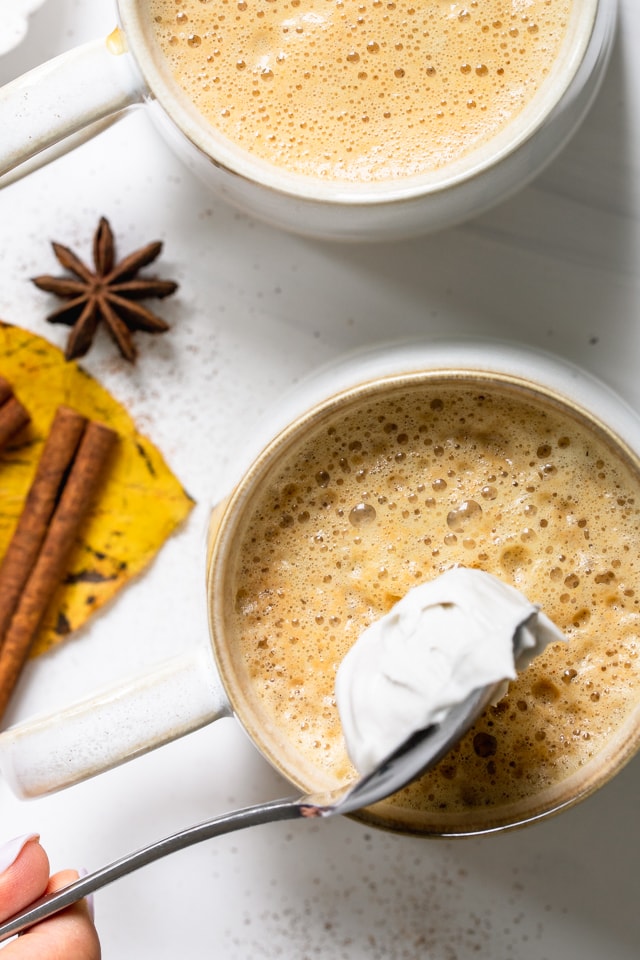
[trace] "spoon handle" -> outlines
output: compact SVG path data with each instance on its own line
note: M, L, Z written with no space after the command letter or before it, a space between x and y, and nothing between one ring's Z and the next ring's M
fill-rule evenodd
M250 807L214 818L188 828L147 846L91 873L54 893L44 896L0 925L0 943L62 910L104 886L148 864L177 851L211 838L263 823L294 819L304 816L303 805L299 799L281 799Z

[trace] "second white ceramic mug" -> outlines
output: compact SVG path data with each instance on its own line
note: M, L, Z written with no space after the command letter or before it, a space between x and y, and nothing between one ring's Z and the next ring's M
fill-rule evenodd
M476 215L522 187L553 158L581 123L599 88L612 49L618 0L574 0L563 51L537 95L520 116L482 147L470 153L461 166L416 179L391 179L380 185L330 183L294 175L245 154L210 127L180 94L154 48L142 10L143 0L118 0L119 27L106 39L76 48L0 89L0 187L7 184L104 129L133 106L148 105L160 130L179 154L213 190L239 208L284 229L322 238L345 240L376 240L411 236L440 229Z
M327 790L334 772L303 770L298 751L277 725L263 723L230 653L232 642L226 619L234 603L229 573L237 553L238 533L257 493L273 482L272 468L320 423L349 406L409 383L428 392L431 384L469 379L482 388L524 391L584 418L640 471L640 420L619 397L579 368L548 355L495 342L385 344L352 356L316 375L283 400L246 445L246 462L237 465L238 479L227 498L214 513L209 541L208 592L211 635L185 655L167 662L115 689L102 691L59 714L34 719L0 734L0 769L16 793L29 798L70 785L159 746L220 717L235 715L264 757L303 792ZM411 833L453 835L489 832L537 820L572 804L608 781L640 747L640 719L637 709L618 719L604 749L573 775L512 808L505 808L494 819L471 810L453 820L440 814L408 820L406 812L371 810L365 816L372 823Z

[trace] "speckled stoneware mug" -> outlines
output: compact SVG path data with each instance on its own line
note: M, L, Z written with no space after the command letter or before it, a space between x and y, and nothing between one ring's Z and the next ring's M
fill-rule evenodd
M117 0L118 28L108 37L70 51L0 89L0 186L4 186L104 129L134 106L145 106L170 144L213 190L239 208L280 227L312 236L334 239L371 240L411 236L448 226L476 215L524 185L553 158L582 121L600 86L612 46L616 19L617 0L572 0L565 36L556 55L536 74L545 75L535 95L517 115L454 162L442 159L437 167L418 174L398 177L391 163L389 175L376 183L368 176L349 182L331 176L307 175L262 158L235 143L205 119L173 79L172 73L155 40L144 0ZM304 7L297 11L302 34L317 25L321 37L325 12L312 5L305 20ZM457 18L471 15L458 4L449 5L453 31ZM471 74L469 101L475 106L474 91L483 78ZM486 72L487 67L464 64L451 69ZM256 20L256 44L260 47L263 21ZM265 74L258 48L256 71ZM419 28L428 36L429 22ZM521 39L527 35L520 23Z
M30 797L71 785L222 717L235 716L263 756L302 792L315 792L337 787L354 775L346 756L333 693L335 669L361 629L415 584L457 564L487 569L519 588L551 616L568 638L529 667L436 769L399 795L360 814L368 823L418 835L460 836L491 832L534 822L571 805L605 784L640 746L640 574L634 563L640 531L640 420L619 397L578 367L530 349L489 342L388 344L353 356L319 373L284 399L255 435L229 495L212 514L207 569L210 639L115 690L102 691L60 714L36 719L0 734L0 769L17 794Z

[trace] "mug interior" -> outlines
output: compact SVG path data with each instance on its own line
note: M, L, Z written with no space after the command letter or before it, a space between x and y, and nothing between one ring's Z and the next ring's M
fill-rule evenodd
M280 193L311 200L346 205L376 204L405 200L425 195L445 192L493 167L512 154L542 128L569 89L585 56L593 31L600 0L574 0L564 39L557 57L549 67L537 93L518 115L496 134L458 160L425 174L392 179L378 183L345 182L295 174L255 157L229 140L205 120L173 78L171 70L157 47L144 11L144 0L118 0L118 9L129 47L152 95L170 120L204 156L209 157L216 166L231 172L253 183L260 184Z
M341 770L338 776L330 764L318 765L291 743L290 735L264 711L234 636L234 611L237 600L235 578L239 545L260 496L311 435L326 429L338 415L358 410L381 397L416 391L427 398L453 386L507 398L519 398L543 411L558 412L578 429L584 430L631 474L640 494L640 462L637 455L618 435L594 415L562 395L520 377L499 373L453 369L420 372L382 377L337 393L314 407L277 435L258 457L228 499L215 514L211 533L208 572L208 603L213 646L220 673L235 712L248 733L272 764L301 790L308 794L340 788L355 772ZM449 812L429 803L417 806L411 796L405 801L402 793L357 814L358 818L377 826L423 836L463 836L502 830L539 820L579 801L610 779L640 747L640 683L637 662L628 665L634 686L632 707L614 721L616 728L602 748L567 776L546 786L539 786L516 801L485 806L470 804L466 809ZM327 671L332 671L337 664L328 664Z

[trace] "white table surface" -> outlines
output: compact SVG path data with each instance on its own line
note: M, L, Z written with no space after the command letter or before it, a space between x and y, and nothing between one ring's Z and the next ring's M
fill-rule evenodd
M429 238L379 246L340 246L296 238L251 221L210 196L175 159L139 110L72 154L0 194L0 317L63 344L67 329L44 323L49 301L27 278L55 269L48 240L56 239L87 255L99 215L109 216L123 254L156 237L166 241L158 272L181 282L180 292L160 308L174 328L164 337L145 337L135 369L120 361L108 337L100 337L83 364L128 406L141 428L155 441L198 504L185 527L165 546L148 572L65 647L28 665L8 719L12 722L55 708L195 644L207 632L203 583L205 532L209 508L225 490L225 476L259 413L315 366L356 346L392 336L478 334L518 340L574 360L612 385L635 407L640 407L640 56L640 7L635 0L621 0L621 27L610 70L593 112L565 151L529 188L476 221ZM149 867L96 894L96 915L106 960L241 958L432 960L637 960L640 949L638 894L640 756L598 795L547 823L502 836L452 842L419 840L384 834L349 821L270 825L204 844ZM44 799L21 803L0 782L0 833L5 837L40 830L55 870L70 865L91 868L211 814L290 792L230 718L84 784ZM33 17L23 45L0 59L0 83L47 58L111 30L116 22L110 0L49 0Z

